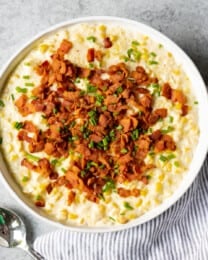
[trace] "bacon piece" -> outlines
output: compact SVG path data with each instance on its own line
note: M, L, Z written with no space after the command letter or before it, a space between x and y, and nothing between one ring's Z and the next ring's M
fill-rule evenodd
M144 94L140 99L139 97L139 101L142 106L146 108L150 108L152 105L153 98L152 97L150 94Z
M70 191L68 195L68 206L69 206L74 202L76 195L77 194L73 191Z
M100 142L103 138L103 137L96 134L91 134L90 136L90 140L96 143Z
M42 151L44 149L44 145L45 145L43 140L39 141L33 141L29 143L29 149L30 153L33 153Z
M117 190L119 195L122 197L127 197L131 196L138 197L140 194L140 190L136 189L129 190L124 188L118 188Z
M52 192L53 188L53 187L52 183L49 183L46 188L47 193L50 194Z
M176 147L175 143L173 139L170 135L164 134L166 135L162 135L162 137L158 140L156 142L154 146L154 151L158 153L167 149L170 150L174 151L176 148Z
M109 37L105 37L107 38L104 38L103 44L104 42L104 48L108 48L112 47L112 42Z
M123 128L123 132L125 133L130 131L129 130L131 129L131 119L127 117L123 118L120 122L120 124Z
M35 202L35 205L38 207L45 207L45 200L41 198L41 199Z
M153 132L150 136L151 140L155 141L159 139L161 139L159 138L163 135L162 134L160 130L157 130Z
M55 144L51 142L47 142L46 144L45 142L44 150L48 155L52 155L56 149Z
M37 167L38 166L36 166L29 161L29 160L25 158L21 161L21 165L24 166L30 170L36 171Z
M95 52L94 48L90 48L89 50L88 48L87 55L87 61L89 62L93 62L95 57Z
M167 109L163 108L159 108L161 109L156 109L154 112L154 114L158 115L160 118L165 118L167 115Z
M184 116L188 114L188 111L189 109L188 105L182 105L182 110L181 115Z
M166 97L167 99L171 99L172 93L172 89L170 85L168 84L170 83L165 83L162 87L162 96Z
M15 102L16 107L18 108L18 112L23 116L27 116L30 112L27 105L28 99L28 97L24 94L20 96Z
M136 142L136 143L138 147L137 151L136 152L136 158L141 159L139 160L143 160L145 158L149 151L150 150L151 140L149 137L150 136L145 135L141 135L137 141Z
M185 104L187 100L185 96L181 90L172 89L171 100L174 102L178 102L182 104Z
M131 77L135 79L137 84L139 85L143 83L148 80L148 76L146 72L143 67L139 66L137 66L136 69L136 71L132 71L131 76Z
M72 43L66 39L64 39L61 43L61 44L58 50L58 53L65 54L69 52L69 51L72 47Z
M50 162L47 160L49 159L43 158L38 161L37 171L43 175L44 176L48 177L51 173L53 171L51 167Z
M101 51L97 50L95 50L95 58L99 61L101 61L103 56L103 53Z

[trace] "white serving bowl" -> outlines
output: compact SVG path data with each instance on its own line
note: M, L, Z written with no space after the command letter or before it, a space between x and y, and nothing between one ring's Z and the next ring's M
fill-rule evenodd
M0 88L3 88L9 75L26 54L39 42L50 34L65 27L79 23L93 23L98 22L107 24L112 23L138 31L148 36L157 42L160 42L165 48L173 54L177 63L181 64L183 69L189 77L196 97L199 103L198 107L199 111L199 124L200 132L199 141L197 146L188 172L182 181L179 187L171 197L166 200L160 205L152 210L149 211L140 217L125 224L109 227L86 227L68 226L55 221L45 214L38 208L24 195L11 174L8 170L3 158L0 153L0 166L2 182L6 185L8 189L25 209L40 219L40 221L44 221L49 224L53 224L57 227L64 227L74 231L91 232L105 232L118 231L139 225L152 219L159 215L175 203L188 189L196 177L202 165L206 155L208 146L208 140L207 136L208 130L207 115L206 111L208 111L208 101L206 87L198 70L191 60L177 45L161 33L146 25L130 20L121 18L101 16L102 17L89 17L76 19L53 26L32 39L23 46L8 62L1 71L0 76Z

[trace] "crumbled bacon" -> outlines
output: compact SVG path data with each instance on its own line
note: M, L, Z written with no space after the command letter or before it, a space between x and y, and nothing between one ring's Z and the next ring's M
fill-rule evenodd
M130 70L125 63L115 64L106 69L92 69L79 67L63 57L72 49L72 43L67 40L63 40L56 53L52 55L50 61L45 60L35 70L41 76L40 85L33 88L32 93L36 98L32 101L24 93L14 102L20 114L24 116L37 112L41 112L47 124L47 129L41 131L33 121L25 120L22 129L19 129L18 138L21 142L27 142L29 151L33 153L43 152L58 159L69 157L69 151L73 153L73 158L61 177L54 169L54 164L46 158L42 158L34 163L25 157L22 161L21 165L44 176L49 181L46 190L49 195L55 186L64 186L69 189L68 205L71 205L75 198L76 192L71 190L78 190L85 193L88 200L98 203L100 195L110 186L114 187L114 183L123 183L135 180L140 181L144 184L148 184L147 171L155 166L151 164L146 164L145 159L148 153L152 150L157 153L167 150L175 151L176 145L172 137L159 129L150 134L148 130L159 120L167 116L168 110L162 107L154 110L154 102L155 98L148 88L150 84L158 84L158 79L150 76L142 66L137 66L135 70ZM188 114L187 100L182 91L173 88L166 82L162 87L161 95L173 102L180 102L182 109L181 116ZM91 47L87 52L87 62L101 61L104 53ZM122 188L116 188L120 197L139 196L141 192L137 189L129 190ZM88 78L89 83L84 91L79 89L75 79L79 80ZM107 36L104 40L104 48L110 48L113 44ZM44 207L45 203L42 199L35 203L40 207ZM139 112L131 112L136 108Z
M109 37L105 37L107 38L104 38L104 48L108 48L112 47L112 42Z
M94 48L90 48L89 50L88 48L87 55L87 61L89 62L93 62L95 57L95 52Z

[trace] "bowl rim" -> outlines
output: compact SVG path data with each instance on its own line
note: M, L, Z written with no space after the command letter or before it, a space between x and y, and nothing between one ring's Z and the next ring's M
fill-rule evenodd
M49 218L49 217L43 215L35 208L31 206L29 202L26 202L26 197L23 193L17 194L15 186L9 183L9 178L5 175L6 163L4 163L4 170L0 165L0 171L1 173L0 178L11 194L19 203L25 209L40 220L59 228L65 228L72 231L98 233L119 231L140 225L155 218L161 214L176 203L188 189L191 185L196 177L205 159L208 148L208 141L205 141L205 132L208 132L208 125L204 124L203 127L203 136L201 137L202 141L197 146L197 151L194 152L195 158L198 151L198 157L191 172L190 169L186 175L190 175L189 178L183 178L187 180L182 189L180 189L181 183L177 193L174 193L160 205L134 220L122 225L100 227L92 226L94 227L80 226L70 226ZM181 57L180 60L185 61L189 66L197 79L197 83L202 91L201 96L203 99L202 105L208 108L208 99L206 86L196 66L186 53L176 44L169 38L150 26L137 21L125 18L110 16L89 16L87 17L82 17L68 20L54 25L47 28L30 39L20 47L17 50L3 67L0 71L0 85L5 82L11 72L10 67L14 69L19 62L14 62L23 53L28 53L34 43L40 41L48 35L60 29L80 23L117 23L123 26L138 27L138 31L142 29L142 35L145 31L152 38L159 38L161 42L165 42L165 48L169 47L174 50L174 58L176 54ZM0 92L3 87L0 86ZM5 78L2 76L6 75Z

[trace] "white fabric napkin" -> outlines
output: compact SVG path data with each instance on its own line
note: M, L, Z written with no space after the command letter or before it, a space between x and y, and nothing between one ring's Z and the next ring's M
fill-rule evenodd
M189 190L185 194L178 202L163 214L149 222L140 226L119 232L99 234L81 233L71 232L67 230L60 230L38 237L34 244L34 248L49 260L141 260L199 260L208 260L208 157L203 166L201 171Z

